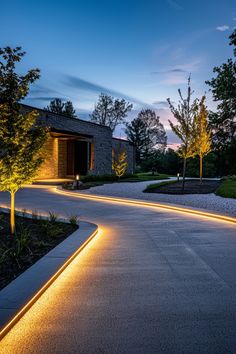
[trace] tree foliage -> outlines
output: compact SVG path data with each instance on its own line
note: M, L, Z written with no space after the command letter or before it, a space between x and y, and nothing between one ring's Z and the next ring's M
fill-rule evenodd
M163 125L160 121L160 119L153 110L149 109L144 109L139 112L137 117L132 121L126 125L126 130L125 130L128 140L134 144L136 152L136 162L138 165L151 156L154 155L157 150L162 151L165 149L167 141L166 133Z
M202 169L203 159L211 150L211 135L212 135L208 125L208 112L207 108L205 104L205 97L204 95L200 101L200 102L196 101L196 107L195 114L193 122L193 129L192 134L193 132L193 150L198 157L199 155L200 166L199 171L200 169L200 181L202 184Z
M232 143L235 138L236 134L236 124L235 120L236 116L236 63L235 59L230 58L227 62L218 67L213 68L213 72L217 75L210 80L205 82L211 87L213 98L218 104L217 108L217 112L211 112L209 116L209 122L212 128L213 132L213 142L216 150L223 150L228 147L226 146ZM236 47L236 30L230 35L230 44ZM236 49L234 49L234 54L236 57Z
M68 101L64 102L59 98L54 98L56 99L52 100L48 106L44 108L46 110L54 113L66 115L70 117L75 118L76 116L76 112L71 101Z
M115 173L118 178L122 177L125 173L127 169L128 165L127 159L127 155L126 151L119 151L117 152L115 151L112 158L112 167Z
M0 54L2 58L0 62L0 156L0 190L10 192L11 196L11 232L14 233L15 229L14 210L15 198L15 194L20 187L25 183L30 182L35 175L37 170L43 161L43 147L47 138L47 132L45 128L40 125L37 121L38 114L36 110L23 114L20 107L19 101L25 98L29 90L29 85L39 78L39 69L30 70L26 75L18 75L15 70L15 64L21 60L25 53L19 47L13 48L7 47L0 49Z
M147 140L147 127L144 121L139 117L136 118L126 125L126 129L125 132L129 141L133 143L135 148L135 152L136 164L140 165L144 158L145 145Z
M118 125L124 122L127 115L132 109L133 105L123 99L116 99L111 96L101 93L99 97L98 101L95 105L95 108L91 115L90 114L91 121L96 122L96 123L110 127L113 133Z
M175 124L169 120L169 123L174 133L178 136L182 143L178 151L178 155L184 160L183 167L183 189L184 187L185 178L186 170L186 160L191 157L195 156L196 152L195 154L193 143L193 125L194 119L196 112L197 103L196 99L191 102L191 98L193 93L190 86L190 77L188 80L187 94L187 98L183 98L180 88L178 91L180 98L178 106L174 107L169 98L167 100L169 104L170 109L178 124Z

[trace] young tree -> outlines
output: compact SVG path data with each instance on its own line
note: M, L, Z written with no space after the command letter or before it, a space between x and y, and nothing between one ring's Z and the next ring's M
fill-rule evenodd
M76 113L72 103L73 102L69 101L63 102L60 98L56 98L50 102L49 106L45 107L44 109L51 112L59 114L63 114L68 116L74 118L76 117Z
M118 178L122 177L127 169L128 165L127 159L127 155L126 151L117 151L119 152L114 152L112 159L112 167L115 172L115 173Z
M191 104L191 97L193 93L190 86L190 76L188 82L187 94L187 98L183 98L180 88L178 91L180 98L177 108L176 109L169 98L167 100L169 104L170 109L173 115L177 121L177 124L173 124L169 119L169 123L174 133L178 136L182 143L178 151L178 155L183 159L183 172L182 187L182 191L184 191L185 180L186 170L186 162L188 158L195 156L195 152L193 146L193 122L196 110L196 99Z
M101 93L97 102L94 110L90 116L91 120L92 121L102 125L109 126L113 133L118 124L123 123L128 113L132 109L133 105L127 102L123 99L119 100L112 97L108 95Z
M211 150L211 132L208 126L208 112L207 108L205 104L205 96L203 96L199 103L197 101L197 105L195 114L193 122L193 149L195 152L199 157L199 168L200 184L202 184L203 159Z
M26 75L20 75L15 72L15 66L17 62L20 62L25 53L18 47L14 48L6 47L0 49L0 57L3 57L0 61L0 190L9 192L11 196L11 204L10 219L11 233L14 234L15 230L15 194L22 185L24 183L30 182L33 178L37 170L43 161L43 147L47 138L47 130L37 123L38 114L36 109L23 115L19 101L25 98L29 90L29 85L39 78L39 69L29 70Z

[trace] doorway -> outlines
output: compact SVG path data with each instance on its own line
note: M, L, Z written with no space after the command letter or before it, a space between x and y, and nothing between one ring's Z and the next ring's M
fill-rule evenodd
M88 170L88 144L86 141L68 140L67 143L67 175L70 176L75 176L76 174L85 175L87 174Z

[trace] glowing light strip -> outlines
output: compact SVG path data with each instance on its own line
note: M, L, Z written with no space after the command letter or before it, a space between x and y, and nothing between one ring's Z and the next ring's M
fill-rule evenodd
M84 194L75 192L65 191L54 187L52 190L57 193L68 196L76 197L82 199L87 199L91 200L108 202L113 203L117 203L125 205L130 205L139 206L143 207L164 209L169 211L176 212L193 215L215 220L229 223L236 224L236 218L208 212L187 208L185 208L158 203L149 202L131 199L120 198L114 197L94 195Z
M97 228L90 236L70 257L48 281L40 288L37 292L27 303L7 324L0 332L0 341L9 331L32 306L41 296L50 286L59 276L68 266L78 255L87 245L94 237L98 232Z

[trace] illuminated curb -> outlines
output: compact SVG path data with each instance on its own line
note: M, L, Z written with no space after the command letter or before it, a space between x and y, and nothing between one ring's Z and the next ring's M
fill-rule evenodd
M113 203L117 203L125 205L131 205L143 207L162 209L169 211L192 215L195 216L199 216L216 221L227 222L227 223L236 224L236 218L219 214L207 212L199 210L165 204L153 202L143 201L139 200L114 197L85 194L76 192L66 191L59 188L55 187L51 189L55 192L62 195L76 197L82 199L98 201Z
M79 247L51 277L47 281L33 296L24 306L21 310L17 311L13 318L0 330L0 341L10 330L23 316L33 305L41 296L53 283L62 273L78 255L98 233L98 227L93 224L91 225L96 226L95 231L92 232L87 238ZM62 245L67 239L58 245L58 246ZM73 237L74 233L69 236L69 237ZM42 260L46 256L48 255L46 255L40 259ZM1 290L3 290L7 288L7 287L3 289ZM34 266L33 264L32 267ZM0 311L1 313L1 308Z

